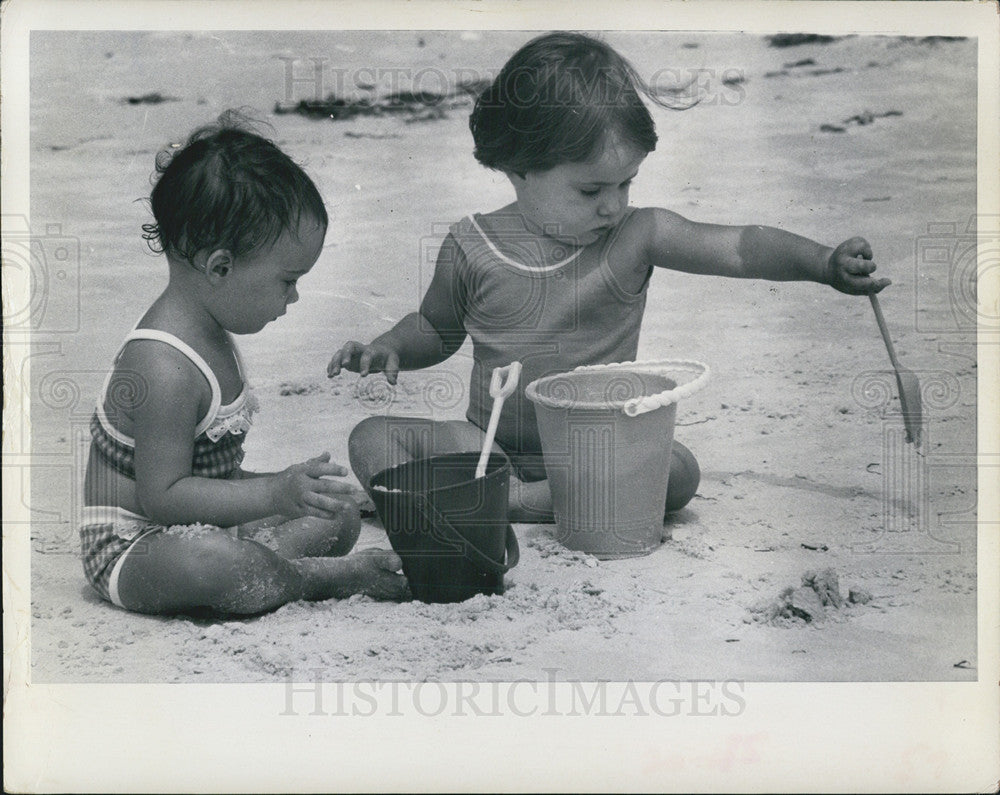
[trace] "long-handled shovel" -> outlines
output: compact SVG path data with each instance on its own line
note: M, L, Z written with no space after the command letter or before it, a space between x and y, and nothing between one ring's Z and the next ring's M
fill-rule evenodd
M876 316L877 322L895 372L903 417L908 443L913 443L919 450L921 439L921 425L922 413L920 384L916 374L900 365L876 295L872 293L869 297Z

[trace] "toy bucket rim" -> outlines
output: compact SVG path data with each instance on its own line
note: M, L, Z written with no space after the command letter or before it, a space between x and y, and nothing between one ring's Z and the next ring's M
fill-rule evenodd
M705 364L696 360L664 359L580 366L564 373L557 373L534 380L526 388L525 395L533 402L549 408L558 409L577 408L603 410L622 410L627 416L634 417L673 404L694 394L704 386L710 376L710 368ZM570 373L597 372L610 370L667 376L671 373L685 372L697 374L691 381L653 395L622 401L571 401L566 399L552 398L538 393L538 385L565 376Z
M379 471L370 476L368 480L369 489L376 490L372 481L388 473L419 461L426 461L451 457L468 456L472 462L472 477L454 484L430 489L415 490L411 491L399 489L391 490L383 488L377 490L385 494L400 493L414 495L422 495L430 492L439 493L467 487L469 483L478 480L475 476L476 465L478 461L479 452L442 453L406 461ZM488 459L486 472L481 480L494 479L502 476L505 470L511 475L512 467L509 458L504 452L491 451ZM500 459L501 465L491 470L490 464L495 459Z

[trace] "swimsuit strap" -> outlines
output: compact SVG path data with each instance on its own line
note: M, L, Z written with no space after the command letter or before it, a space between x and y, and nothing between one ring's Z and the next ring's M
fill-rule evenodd
M568 264L580 256L585 247L580 247L570 256L558 262L551 265L538 267L531 267L513 260L501 253L495 245L485 233L474 217L470 214L469 219L472 225L486 243L493 255L502 261L520 270L535 273L543 273L552 271L560 268Z
M221 388L215 374L204 359L189 345L170 333L155 329L135 329L126 336L116 356L116 360L128 342L135 340L152 340L162 342L174 348L189 358L198 368L208 381L211 391L211 404L209 410L196 427L195 433L196 437L210 427L217 417L221 404ZM119 441L131 445L135 441L118 432L106 416L103 405L114 369L106 377L102 392L103 398L98 404L98 417L107 432ZM238 352L237 354L237 365L241 366Z
M216 375L201 355L196 352L192 347L174 335L157 329L140 328L134 330L126 336L122 346L133 340L150 340L159 341L169 345L184 354L195 364L205 377L209 384L211 391L211 404L209 410L196 427L195 432L195 438L205 431L215 420L221 405L221 388Z

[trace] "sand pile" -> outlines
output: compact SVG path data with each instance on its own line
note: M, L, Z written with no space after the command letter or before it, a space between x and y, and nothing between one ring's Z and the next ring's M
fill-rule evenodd
M869 603L872 599L871 593L863 589L850 589L847 599L840 593L838 576L833 568L827 568L819 571L809 570L802 575L800 587L787 587L776 598L757 603L750 608L751 621L785 626L797 623L819 623L834 615L846 606Z

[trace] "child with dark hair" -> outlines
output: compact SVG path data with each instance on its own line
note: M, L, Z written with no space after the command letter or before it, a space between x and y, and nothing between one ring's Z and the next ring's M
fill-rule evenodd
M557 32L537 37L516 52L478 99L470 119L477 161L506 175L514 188L515 201L490 213L470 215L452 226L440 249L435 272L419 309L369 344L348 341L333 357L327 369L331 377L345 368L363 375L380 371L394 384L400 370L430 367L452 355L471 336L474 357L467 422L371 417L359 424L351 434L350 463L365 488L371 474L404 461L445 452L479 450L492 406L488 391L492 370L520 359L523 365L521 388L504 403L495 440L513 464L509 515L516 521L551 521L551 503L533 406L524 396L524 387L533 380L577 367L635 360L649 281L655 268L729 277L814 281L857 296L881 291L890 281L870 277L875 268L869 243L857 237L834 248L774 228L695 223L667 209L629 207L629 186L658 140L643 95L663 105L624 58L608 45L584 34ZM696 491L700 471L689 449L674 441L671 470L686 476L669 478L665 511L682 508Z
M85 505L81 535L85 575L99 595L123 608L146 613L171 613L203 609L217 613L254 614L300 599L317 600L363 593L379 598L403 598L407 589L396 554L382 549L347 556L359 536L360 519L348 485L329 478L348 474L325 454L276 473L252 473L241 470L244 437L257 407L232 335L255 333L282 315L298 297L296 284L318 261L329 222L320 194L309 177L271 142L250 130L239 116L230 112L213 125L196 130L180 150L157 158L158 180L150 196L155 223L143 226L149 246L166 255L170 282L121 345L91 422L92 441L85 481Z

